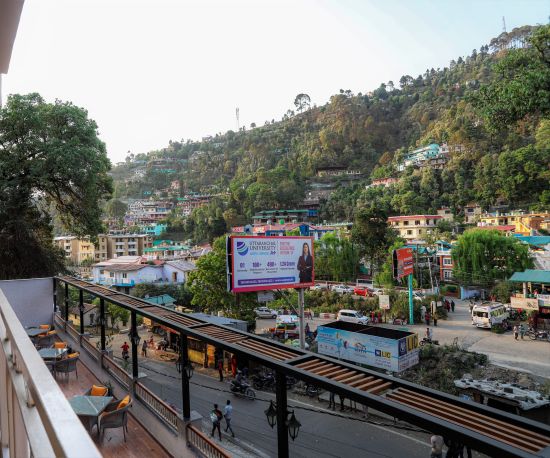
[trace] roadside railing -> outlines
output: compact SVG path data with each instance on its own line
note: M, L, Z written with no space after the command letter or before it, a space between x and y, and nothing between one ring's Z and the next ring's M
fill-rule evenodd
M132 376L129 374L121 367L110 357L105 354L102 357L102 365L104 369L105 369L125 387L129 390L131 386L132 382Z
M148 407L166 424L176 432L178 429L178 413L171 407L140 382L135 382L135 396L139 399Z
M73 327L71 322L69 321L67 324L65 329L69 336L77 343L81 342L80 341L80 333Z
M54 324L63 329L65 329L65 322L62 318L59 313L55 313L54 316Z
M38 457L80 456L85 449L87 457L101 457L101 454L78 418L32 343L14 311L2 291L0 290L0 444L2 456L19 457L33 456Z
M229 458L232 456L229 454L215 443L206 435L197 428L191 424L188 424L186 428L187 442L194 448L207 458Z

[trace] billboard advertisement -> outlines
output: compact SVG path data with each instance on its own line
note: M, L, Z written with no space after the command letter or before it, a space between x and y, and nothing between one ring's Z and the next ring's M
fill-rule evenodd
M306 237L276 236L272 237L260 236L230 236L228 240L227 253L228 289L234 293L290 288L305 288L314 285L314 266L313 237Z
M418 337L415 333L399 339L395 339L324 326L319 326L317 338L319 353L336 358L380 368L395 372L400 372L419 363Z
M408 275L413 274L413 255L412 248L402 248L394 250L393 254L393 258L394 278L399 279Z

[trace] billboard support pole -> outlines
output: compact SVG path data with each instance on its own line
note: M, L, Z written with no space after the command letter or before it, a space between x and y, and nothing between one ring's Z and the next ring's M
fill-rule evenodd
M299 288L298 290L299 306L298 311L299 309L299 332L300 348L305 350L305 342L304 319L304 288Z
M414 324L413 309L414 305L413 296L413 275L409 273L408 278L408 282L409 302L409 324Z

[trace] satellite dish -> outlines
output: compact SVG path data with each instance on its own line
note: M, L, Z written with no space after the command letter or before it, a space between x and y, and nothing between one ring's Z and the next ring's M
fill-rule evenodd
M252 234L253 229L252 225L249 224L244 227L244 233L247 234Z

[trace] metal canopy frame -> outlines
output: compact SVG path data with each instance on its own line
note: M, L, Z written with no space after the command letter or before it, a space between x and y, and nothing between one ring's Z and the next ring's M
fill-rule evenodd
M438 391L378 372L318 354L290 347L275 341L229 327L210 323L195 317L84 281L65 276L57 276L54 281L60 281L164 325L185 336L194 338L257 362L274 370L279 374L290 375L372 408L460 442L478 451L500 457L550 457L550 426ZM280 450L279 457L288 455Z

